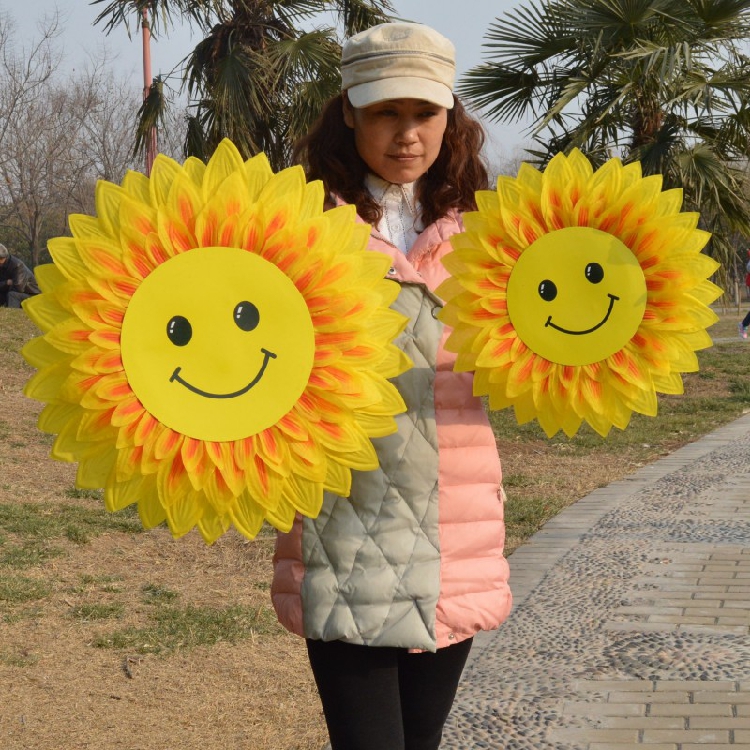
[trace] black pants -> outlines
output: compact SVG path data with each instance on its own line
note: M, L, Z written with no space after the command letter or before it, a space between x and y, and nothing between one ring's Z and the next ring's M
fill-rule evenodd
M0 307L21 308L21 302L25 299L32 295L6 289L0 290Z
M308 654L322 703L331 742L332 750L438 750L444 725L453 703L459 680L473 642L469 639L458 644L430 653L409 653L406 649L355 645L334 641L307 640Z
M9 291L7 295L6 301L7 307L12 308L22 308L21 302L26 299L32 295L24 293L13 291Z

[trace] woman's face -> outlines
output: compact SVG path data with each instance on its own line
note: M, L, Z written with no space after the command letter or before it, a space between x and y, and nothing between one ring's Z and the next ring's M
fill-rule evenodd
M354 130L355 144L359 154L372 172L391 183L402 184L413 182L426 173L438 157L447 123L447 109L423 100L411 99L397 99L380 102L365 108L354 108L344 96L344 117L346 125Z

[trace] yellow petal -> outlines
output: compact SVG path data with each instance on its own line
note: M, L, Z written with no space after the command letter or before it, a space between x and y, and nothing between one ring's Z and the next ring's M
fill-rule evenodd
M324 485L324 489L342 497L348 497L351 491L351 470L334 460L329 458L326 465L326 477ZM316 506L317 501L296 506L305 516L316 517L319 512L320 507L313 513ZM315 492L315 497L320 496L320 503L322 503L322 489L319 485L313 485L307 490L311 493ZM298 485L304 489L304 482L299 482Z
M249 539L255 538L263 525L264 515L264 509L246 493L243 493L231 507L230 516L234 525L238 530L242 534Z
M211 544L228 530L231 525L231 518L227 515L219 515L211 506L207 506L202 517L198 523L199 530L204 540L207 544Z
M52 434L60 432L67 423L72 420L76 420L80 414L80 407L74 404L62 403L47 403L41 411L38 421L38 427L41 431Z
M70 361L70 356L65 352L60 351L54 347L43 337L37 337L28 341L21 349L21 353L26 362L33 367L39 369L63 360Z
M155 528L166 520L166 512L159 501L157 493L154 488L149 491L144 488L141 496L138 502L138 508L139 516L143 525L147 529Z
M203 195L204 201L209 201L226 179L242 169L244 163L239 152L232 142L227 139L223 139L218 146L208 162L203 179Z
M65 284L67 278L58 265L51 263L38 265L33 269L39 286L43 293L48 293L53 292Z
M76 486L80 488L97 489L105 487L115 464L116 453L111 443L97 446L80 457L76 478Z
M150 202L149 180L144 173L128 170L123 178L122 185L124 191L138 201L144 203Z
M57 400L63 386L66 382L70 374L69 360L65 359L45 367L34 374L24 387L23 392L27 397L45 402Z
M295 508L288 502L281 502L274 510L266 509L265 516L268 523L281 531L286 533L290 531L294 522L295 516Z
M158 154L153 165L149 181L151 200L152 206L161 206L167 203L170 190L173 182L181 168L176 162L163 154Z
M261 152L245 162L244 171L246 183L246 189L250 200L257 201L264 186L271 178L273 174L269 161L265 154Z
M108 511L112 512L121 510L135 502L139 499L143 482L143 477L139 475L122 482L110 482L105 486L104 497L105 506Z
M49 294L42 294L33 296L24 301L24 310L39 329L46 333L57 325L61 324L67 321L69 317L69 313L56 301L55 297Z
M188 492L174 499L165 509L168 526L174 538L179 538L183 536L196 526L200 522L203 515L205 504L200 502L198 493L190 489Z
M97 217L104 232L113 238L119 234L119 206L124 191L121 187L112 183L103 180L99 180L96 185L95 192L95 198Z

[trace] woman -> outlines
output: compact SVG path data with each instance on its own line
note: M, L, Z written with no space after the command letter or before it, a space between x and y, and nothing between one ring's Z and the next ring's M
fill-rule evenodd
M310 179L322 179L332 204L354 203L361 218L373 226L369 248L389 255L393 264L387 277L401 286L395 307L410 320L396 343L411 357L415 367L394 380L407 406L395 435L373 440L381 466L373 472L354 472L350 498L327 496L318 519L297 519L292 532L278 536L272 597L279 619L288 629L306 638L311 665L320 694L333 750L436 750L476 631L498 627L511 609L507 564L503 556L503 500L500 467L494 437L479 399L472 396L472 373L453 373L454 356L443 348L448 331L436 317L442 305L434 290L448 276L440 259L451 250L449 238L462 230L461 212L475 209L474 192L487 186L487 173L481 158L484 133L451 92L456 68L453 44L435 31L419 24L391 23L376 26L349 39L342 50L342 94L328 103L317 125L295 150Z

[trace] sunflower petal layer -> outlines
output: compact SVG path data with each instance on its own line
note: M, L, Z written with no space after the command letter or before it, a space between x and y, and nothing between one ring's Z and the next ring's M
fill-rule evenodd
M103 487L106 509L116 511L136 502L144 526L151 528L165 521L176 538L196 527L209 544L233 526L250 539L267 523L289 530L296 514L317 516L327 489L345 496L351 488L351 469L372 470L378 463L370 440L396 431L395 415L404 410L404 403L390 380L412 365L392 343L406 321L390 309L396 286L383 280L390 260L367 249L367 232L347 207L325 211L322 184L307 183L299 167L274 174L264 154L245 161L231 142L223 141L207 164L191 158L182 165L160 154L149 177L130 171L119 186L101 181L96 188L96 216L70 216L70 236L50 241L53 264L38 269L42 292L24 307L43 335L26 344L23 356L38 370L25 387L25 395L45 402L38 428L56 435L52 457L79 464L78 481L84 487ZM123 325L142 287L180 257L203 248L231 248L261 258L283 273L303 300L314 336L314 352L303 390L276 422L232 439L218 440L187 434L163 422L145 406L123 352Z
M603 437L614 426L624 430L632 412L656 415L656 393L682 393L681 373L697 370L695 351L712 345L706 329L717 320L708 306L723 293L709 279L719 265L702 251L711 236L698 228L698 215L681 212L681 190L662 190L662 176L643 177L638 163L624 165L614 158L595 171L581 151L573 150L569 155L557 154L543 173L523 163L516 178L500 177L496 190L477 193L478 210L465 215L465 231L451 239L453 250L443 261L452 275L437 291L447 301L440 318L453 328L445 346L457 354L456 370L475 372L474 394L488 396L491 410L512 407L520 424L536 419L549 437L561 430L572 437L584 421ZM557 361L520 334L511 307L510 289L526 260L524 254L534 251L545 238L556 237L559 250L566 251L566 237L589 237L591 231L622 248L631 265L637 262L643 280L642 311L617 350L586 358L584 364ZM543 275L538 287L526 289L527 294L552 301L559 290ZM573 331L560 326L572 346L608 322L606 315L598 325ZM595 270L589 281L597 284L602 278ZM552 262L567 262L562 251Z

